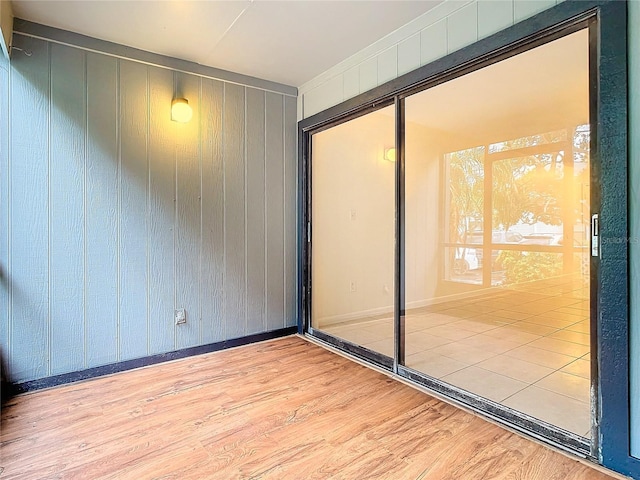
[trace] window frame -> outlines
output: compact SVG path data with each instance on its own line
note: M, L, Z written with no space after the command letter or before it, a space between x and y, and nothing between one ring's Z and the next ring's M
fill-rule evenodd
M399 244L396 253L396 337L402 337L404 252L404 131L403 119L405 98L413 94L535 47L590 25L591 105L591 143L592 183L599 182L591 203L599 206L601 238L628 238L627 28L627 1L566 1L504 30L299 122L298 126L299 160L298 270L299 288L298 330L302 334L310 333L310 238L312 225L310 215L311 136L315 133L391 103L396 104L396 239ZM592 283L592 293L597 299L597 306L592 308L592 353L597 355L592 376L597 392L597 428L589 451L585 451L582 444L566 437L556 445L587 457L623 474L640 474L640 460L631 456L630 449L628 246L626 242L605 241L600 244L600 256L597 262L592 261L592 273L598 280ZM444 389L400 365L403 354L396 341L396 354L391 371L449 396L453 399L495 418L484 401L476 405L468 395L461 398L455 388ZM347 351L379 364L361 351L348 346ZM538 431L545 441L555 443L544 431ZM536 430L526 429L530 435L536 435ZM504 416L497 415L504 422Z

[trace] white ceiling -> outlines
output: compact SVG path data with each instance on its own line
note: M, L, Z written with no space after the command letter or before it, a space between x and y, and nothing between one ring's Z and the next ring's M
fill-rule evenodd
M142 1L106 1L12 0L14 13L16 17L109 41L210 66L298 87L319 74L434 7L443 0L397 1L268 1L264 0L198 1L188 0Z
M582 124L589 122L589 79L588 30L584 29L567 36L419 93L406 99L406 121L418 123L434 132L450 143L449 148L463 148L540 133Z

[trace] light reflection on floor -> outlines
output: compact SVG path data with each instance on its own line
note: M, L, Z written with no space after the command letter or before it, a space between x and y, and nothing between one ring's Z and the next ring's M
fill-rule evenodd
M414 369L582 436L590 437L590 322L589 288L580 277L562 277L509 288L493 289L485 295L437 304L406 312L406 365ZM367 318L322 328L325 332L389 356L393 355L393 319L388 316Z

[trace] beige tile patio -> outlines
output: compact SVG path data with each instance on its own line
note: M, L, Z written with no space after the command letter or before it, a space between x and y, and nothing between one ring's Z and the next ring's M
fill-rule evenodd
M496 355L495 353L484 349L473 347L456 342L453 342L433 349L434 352L465 363L472 364L480 362Z
M577 358L590 352L590 347L588 346L547 337L531 342L530 346L537 348L539 348L553 352L572 356Z
M503 401L504 405L526 413L534 417L579 435L583 435L590 430L591 416L590 407L588 403L581 402L572 398L534 386L529 386Z
M505 353L508 356L532 363L555 369L559 369L576 360L575 357L565 355L534 347L527 345L525 345L509 351Z
M555 372L554 369L528 362L504 355L498 355L475 365L475 366L501 374L517 380L531 384Z
M442 377L442 380L453 385L497 402L501 402L508 397L527 387L527 383L522 382L481 368L472 366Z
M580 358L562 368L560 371L571 374L579 376L583 378L590 379L591 377L591 362Z
M431 351L425 351L414 355L410 355L406 357L406 366L435 378L440 378L462 369L467 368L469 364L455 360L445 356L437 354Z
M534 386L546 389L575 399L585 403L590 403L590 381L588 379L560 371L551 374L535 383Z
M548 334L548 338L558 339L569 342L577 343L584 346L590 346L590 335L586 333L575 332L568 330L560 330L549 335Z

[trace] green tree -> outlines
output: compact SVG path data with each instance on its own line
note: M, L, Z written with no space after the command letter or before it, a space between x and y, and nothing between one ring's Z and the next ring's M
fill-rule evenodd
M505 276L505 285L546 279L561 275L563 268L562 258L559 254L543 252L526 252L502 250L497 260L504 270Z
M565 152L535 154L495 161L491 164L492 184L492 217L490 222L483 218L485 195L484 189L485 171L485 146L450 153L445 156L448 165L449 189L449 241L455 243L475 243L468 241L469 232L482 231L488 223L494 229L507 231L513 226L520 223L531 224L542 222L548 225L561 225L563 220L562 206L569 204L564 187L564 176L573 173L565 171ZM544 278L559 274L562 270L562 255L536 252L502 251L497 260L505 270L506 283L515 283ZM568 136L567 129L493 144L487 148L490 153L523 148L566 140ZM574 162L588 162L589 126L579 126L573 133ZM455 256L462 258L459 250Z
M450 191L449 212L449 241L456 243L466 243L468 233L482 223L484 199L484 146L472 149L455 152L447 155L449 170L449 187Z

